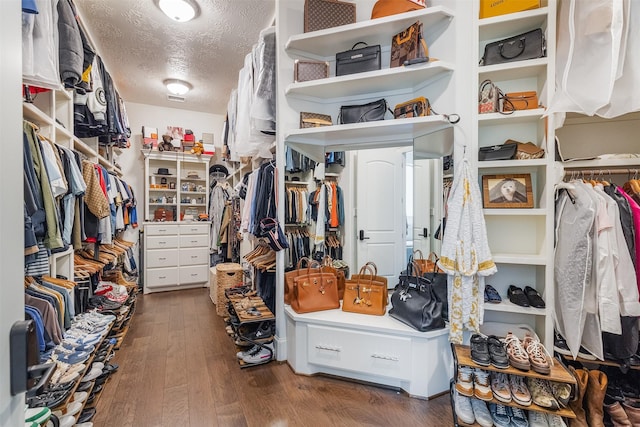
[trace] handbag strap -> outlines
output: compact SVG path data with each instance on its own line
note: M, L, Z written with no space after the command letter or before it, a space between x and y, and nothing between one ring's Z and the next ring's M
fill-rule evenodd
M358 45L362 44L366 46L367 46L369 45L365 42L360 41L360 42L355 43L350 50L351 50L355 49Z
M365 263L365 266L368 266L372 268L374 276L377 276L377 265L373 262L371 261L369 261Z
M515 58L522 54L525 50L526 46L526 37L522 37L519 39L520 43L520 49L517 53L512 56L508 56L503 53L504 45L504 43L500 43L499 46L499 53L501 57L508 60L511 59Z

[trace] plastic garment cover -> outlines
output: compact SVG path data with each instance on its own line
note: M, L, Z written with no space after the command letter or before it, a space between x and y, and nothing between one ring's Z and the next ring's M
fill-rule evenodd
M57 23L58 19L57 10L57 0L36 0L38 14L22 13L22 36L23 42L22 46L23 80L27 83L53 89L61 87L58 66L58 34Z
M564 337L573 356L577 358L585 323L584 302L586 289L592 281L593 248L594 226L596 211L595 203L586 193L586 189L574 184L559 184L557 188L560 192L556 198L556 213L555 224L556 243L554 269L555 291L555 322L557 331Z
M565 0L559 6L556 64L556 92L547 113L576 112L591 115L598 115L608 118L638 110L640 106L639 92L640 86L640 4L627 0L593 0L589 1ZM558 125L562 126L562 120L557 120Z
M276 66L276 56L275 27L269 27L261 32L254 57L255 83L255 95L253 103L251 106L251 120L252 132L256 133L265 132L275 133L275 128Z

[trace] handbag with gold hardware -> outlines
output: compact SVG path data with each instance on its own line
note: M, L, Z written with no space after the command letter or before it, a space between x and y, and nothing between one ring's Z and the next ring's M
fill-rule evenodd
M538 159L544 157L545 150L531 142L524 143L510 139L505 142L505 145L510 144L516 144L516 150L514 158L519 160Z
M425 62L428 61L429 54L427 45L422 35L423 25L421 22L416 22L409 27L404 31L393 36L392 40L391 53L390 68L402 66L407 62L420 58L424 59Z
M340 303L338 294L337 281L335 274L315 270L308 267L306 272L300 275L294 279L293 293L291 301L291 307L297 313L307 313L311 312L335 309L340 307Z
M345 287L345 275L343 271L334 267L333 262L331 257L327 255L323 258L321 268L320 266L320 271L335 274L337 282L338 294L340 300L344 299L343 298Z
M308 268L302 266L305 265L312 267L319 271L320 264L316 261L313 261L306 257L302 257L298 262L295 270L285 272L285 277L284 300L285 304L290 304L293 297L294 279L302 274L306 274L308 272Z
M357 278L353 278L346 281L342 309L343 311L373 315L385 315L388 299L388 291L385 283L375 280L376 276L373 270L370 266L366 265L361 268Z
M511 111L531 109L535 109L539 106L537 93L534 91L525 91L521 92L514 92L506 93L503 100L502 109L504 111Z
M394 109L394 119L420 117L431 115L431 107L430 103L428 99L424 97L418 97L403 103L396 105Z
M300 112L300 128L309 128L327 126L332 126L332 119L330 115L308 112Z

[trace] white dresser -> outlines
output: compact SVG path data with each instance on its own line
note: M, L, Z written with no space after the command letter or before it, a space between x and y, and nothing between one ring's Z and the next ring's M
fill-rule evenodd
M344 312L339 309L302 314L295 313L290 306L285 306L287 326L287 361L296 373L309 375L322 373L399 388L407 392L410 396L427 399L448 391L453 362L448 337L448 328L429 332L419 332L387 316L375 316Z
M173 290L196 287L209 287L209 244L210 222L146 222L144 226L144 293Z

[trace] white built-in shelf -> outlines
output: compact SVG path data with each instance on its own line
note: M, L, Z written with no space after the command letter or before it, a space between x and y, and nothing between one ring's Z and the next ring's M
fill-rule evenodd
M149 203L149 206L177 206L177 204L175 203Z
M292 181L285 181L285 186L308 186L309 184L308 182Z
M25 102L23 105L23 118L37 125L42 126L52 126L54 123L53 119L38 108L34 104Z
M549 12L547 6L542 8L481 19L479 21L479 39L482 41L489 41L511 37L534 29L546 27L547 16Z
M285 91L286 96L319 98L321 99L349 97L368 94L375 90L379 97L384 96L385 91L400 91L412 93L440 78L447 76L454 70L454 64L443 61L434 61L425 64L415 65L408 67L397 67L347 75L345 76L332 77L290 84Z
M589 168L596 169L601 169L611 168L612 170L621 168L636 169L640 169L640 158L632 158L628 159L603 159L581 160L563 162L559 162L564 169L585 169ZM607 171L603 169L603 174L607 176Z
M506 297L501 295L503 301L499 303L485 303L484 306L485 311L491 311L523 314L541 316L545 316L548 314L546 309L543 308L525 307L520 306L513 303Z
M547 259L546 255L530 254L511 254L493 253L492 256L494 262L498 264L532 265L547 265Z
M436 38L437 34L443 31L448 23L454 16L454 11L441 6L433 6L421 10L388 16L383 18L371 19L346 25L295 35L289 38L285 46L285 51L289 54L295 54L314 58L320 60L334 60L336 53L351 49L355 43L363 41L371 45L388 46L394 35L406 29L417 21L421 21L424 25L424 36L428 45Z
M517 61L501 64L497 64L479 67L478 72L478 76L479 83L485 79L490 78L494 83L502 81L514 80L543 75L547 72L548 58L544 57L529 60ZM536 88L530 88L533 90Z
M201 207L204 206L208 206L204 203L181 203L181 207L187 208L191 206Z
M174 192L178 191L176 189L162 188L149 188L149 191L152 192Z
M516 160L508 160L486 161L478 161L478 169L485 169L508 168L515 168L536 167L545 166L547 161L544 157L540 159Z
M483 209L484 216L543 216L547 215L547 210L538 208L520 208L502 209L499 208L495 209Z
M162 174L152 173L151 175L156 177L163 178L177 178L177 175L172 174L166 175L167 174Z
M204 178L189 178L185 177L180 179L183 181L193 181L200 182L204 182L207 180Z
M501 124L499 125L529 123L540 122L545 111L544 107L536 109L521 110L515 111L511 114L492 113L478 114L478 125L480 126Z
M328 151L344 151L368 148L400 146L412 144L414 139L439 132L449 130L451 134L438 139L434 145L430 147L432 154L446 155L450 153L453 141L452 126L448 120L442 115L434 115L424 117L383 120L370 122L291 130L285 135L284 142L297 150L296 145L302 144L319 146L323 147Z

